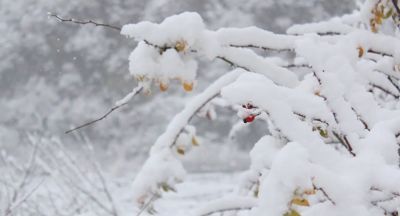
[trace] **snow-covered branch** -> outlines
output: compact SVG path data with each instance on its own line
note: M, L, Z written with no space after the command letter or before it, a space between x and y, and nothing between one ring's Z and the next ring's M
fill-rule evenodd
M222 28L214 31L208 29L199 14L187 12L169 17L160 23L145 22L123 25L120 33L138 42L129 57L129 72L141 86L115 106L125 104L138 92L150 93L155 85L162 91L166 91L173 80L178 80L185 91L192 91L197 85L198 59L212 61L218 58L236 69L226 73L187 103L184 109L175 116L151 149L150 155L133 183L134 197L139 207L138 214L152 207L153 202L162 196L162 191L175 191L175 185L182 181L186 172L180 159L197 144L195 127L189 124L193 117L220 95L227 105L234 108L245 125L261 119L268 123L268 131L254 146L251 152L251 165L237 198L219 200L195 214L204 215L233 210L250 209L250 215L292 216L297 215L367 215L388 215L397 213L400 175L399 156L400 113L398 109L400 94L400 46L397 1L367 0L360 9L350 14L323 22L298 25L289 28L286 34L277 34L256 27L240 28ZM284 57L273 57L276 52L291 52ZM93 197L89 197L105 210L112 211L108 206L100 205ZM264 56L260 55L260 50L273 51ZM94 23L74 21L79 24ZM235 130L244 126L237 124Z

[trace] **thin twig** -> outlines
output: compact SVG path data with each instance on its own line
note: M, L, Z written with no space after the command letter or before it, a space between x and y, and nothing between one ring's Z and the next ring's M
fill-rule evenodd
M399 18L400 18L400 9L398 5L397 4L398 1L396 0L392 0L392 3L396 11Z
M128 103L126 103L116 106L112 107L110 110L100 117L96 119L90 121L79 126L69 130L65 131L66 134L70 133L76 130L78 130L84 127L88 126L104 119L105 118L115 110L127 104Z
M88 191L84 189L85 188L79 186L75 184L70 180L70 185L74 187L83 194L85 195L96 204L102 209L106 212L111 215L114 215L114 212L107 207L94 195Z
M262 49L266 51L275 51L279 52L286 51L294 51L293 49L283 48L280 49L268 47L256 45L251 44L243 45L230 44L229 46L231 47L238 48L251 48Z
M366 130L370 131L370 129L367 123L357 111L354 107L351 107L352 111L356 114L358 119L363 125Z
M108 190L108 186L104 176L98 164L99 163L93 162L95 167L95 170L99 177L102 185L102 189L111 205L111 211L113 212L113 216L118 216L118 213L114 203L114 200L109 189Z
M24 172L24 174L21 181L18 185L14 191L12 196L11 201L7 207L6 206L5 214L6 216L11 214L13 209L15 208L15 205L20 194L26 185L27 185L28 179L32 173L38 149L38 144L35 145L31 155L27 166Z
M322 187L317 187L313 182L313 187L316 191L317 190L321 191L326 198L334 205L336 205L335 201L332 200L332 199L328 194Z
M241 66L227 59L226 57L222 56L218 56L215 58L217 58L231 65L232 67L237 68L241 68L247 71L249 71L251 70L243 66Z
M31 195L44 183L45 179L42 179L39 183L34 186L26 195L19 200L15 202L15 203L9 210L6 214L7 215L11 214L12 211L20 205L28 200Z
M308 64L287 64L289 65L285 65L282 67L289 68L306 68L311 69L312 67Z
M66 135L67 134L80 129L84 127L89 126L95 123L104 119L114 111L125 105L129 103L130 100L127 101L123 103L117 105L113 107L103 115L100 117L96 119L90 121L72 129L65 131ZM132 97L141 92L143 88L144 87L140 86L136 88L131 92L132 96Z
M156 193L154 193L150 199L140 210L137 214L136 216L140 216L144 211L145 210L149 207L152 202L158 197L158 194Z
M371 49L370 49L366 52L371 53L383 56L393 57L393 55L388 53L383 52Z
M390 95L396 99L399 99L400 97L400 95L398 95L390 91L379 85L372 83L370 83L370 86L374 88L376 88L380 90L389 95Z
M391 76L387 75L388 80L391 82L391 83L398 91L400 94L400 88L398 84L398 82L397 84L395 80L393 80L393 78Z
M121 31L121 27L119 26L112 25L103 23L99 23L91 20L79 20L72 18L64 18L60 16L57 14L49 12L48 15L49 17L53 17L57 19L61 22L68 22L82 25L91 24L96 25L94 26L105 27L110 28L119 31Z

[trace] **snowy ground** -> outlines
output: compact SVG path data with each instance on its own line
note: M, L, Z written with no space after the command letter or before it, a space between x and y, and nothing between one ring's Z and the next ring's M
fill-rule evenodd
M154 206L159 215L166 216L183 216L192 215L194 210L200 207L205 203L221 197L234 191L239 181L240 173L197 173L195 174L189 174L184 182L176 186L177 193L171 192L165 193L162 198L155 202ZM126 215L132 215L133 207L133 201L129 198L132 191L127 191L127 188L121 186L121 193L117 193L113 195L124 194L120 203L124 205L122 209L126 210ZM144 212L140 215L151 215L147 212Z

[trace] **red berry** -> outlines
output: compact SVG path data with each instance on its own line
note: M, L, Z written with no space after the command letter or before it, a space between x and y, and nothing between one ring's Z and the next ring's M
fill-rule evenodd
M244 123L249 123L253 121L254 121L255 117L254 115L251 115L249 116L244 119L243 120Z

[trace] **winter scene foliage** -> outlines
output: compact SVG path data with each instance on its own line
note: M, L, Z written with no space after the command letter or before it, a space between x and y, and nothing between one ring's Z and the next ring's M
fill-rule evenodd
M28 20L1 41L6 50L1 53L8 64L0 64L0 75L4 89L11 89L13 65L23 65L49 55L51 46L42 46L42 51L35 49L49 41L63 46L59 59L42 63L44 76L32 76L19 72L25 81L18 91L2 93L5 114L0 120L0 164L0 211L2 215L127 215L322 216L398 216L400 210L400 3L396 0L372 0L329 3L338 8L343 7L339 14L320 17L303 21L288 17L289 9L302 6L310 11L319 10L314 1L225 1L204 3L202 10L173 10L171 2L155 0L140 4L121 0L114 8L107 2L79 4L43 1L43 10L52 10L65 6L66 11L61 14L48 12L44 22L50 23L44 38L32 36L26 55L34 55L24 62L22 57L8 53L18 41L31 35L17 34L21 29L38 27ZM262 10L283 8L280 18L261 28L255 26L257 17L273 19ZM101 17L108 22L92 21L87 12L92 7L110 6L109 16ZM10 13L24 3L1 3L14 8L0 9L7 22L0 27L5 29L13 22ZM118 26L130 12L126 9L134 6L140 11L134 22ZM62 27L78 30L73 37L63 35ZM101 74L98 70L130 72ZM74 13L88 15L83 19L72 17ZM55 76L47 73L56 69L63 71ZM119 35L116 40L108 40L109 35ZM39 14L42 10L31 10ZM152 14L161 15L155 19ZM90 71L80 73L75 70Z

